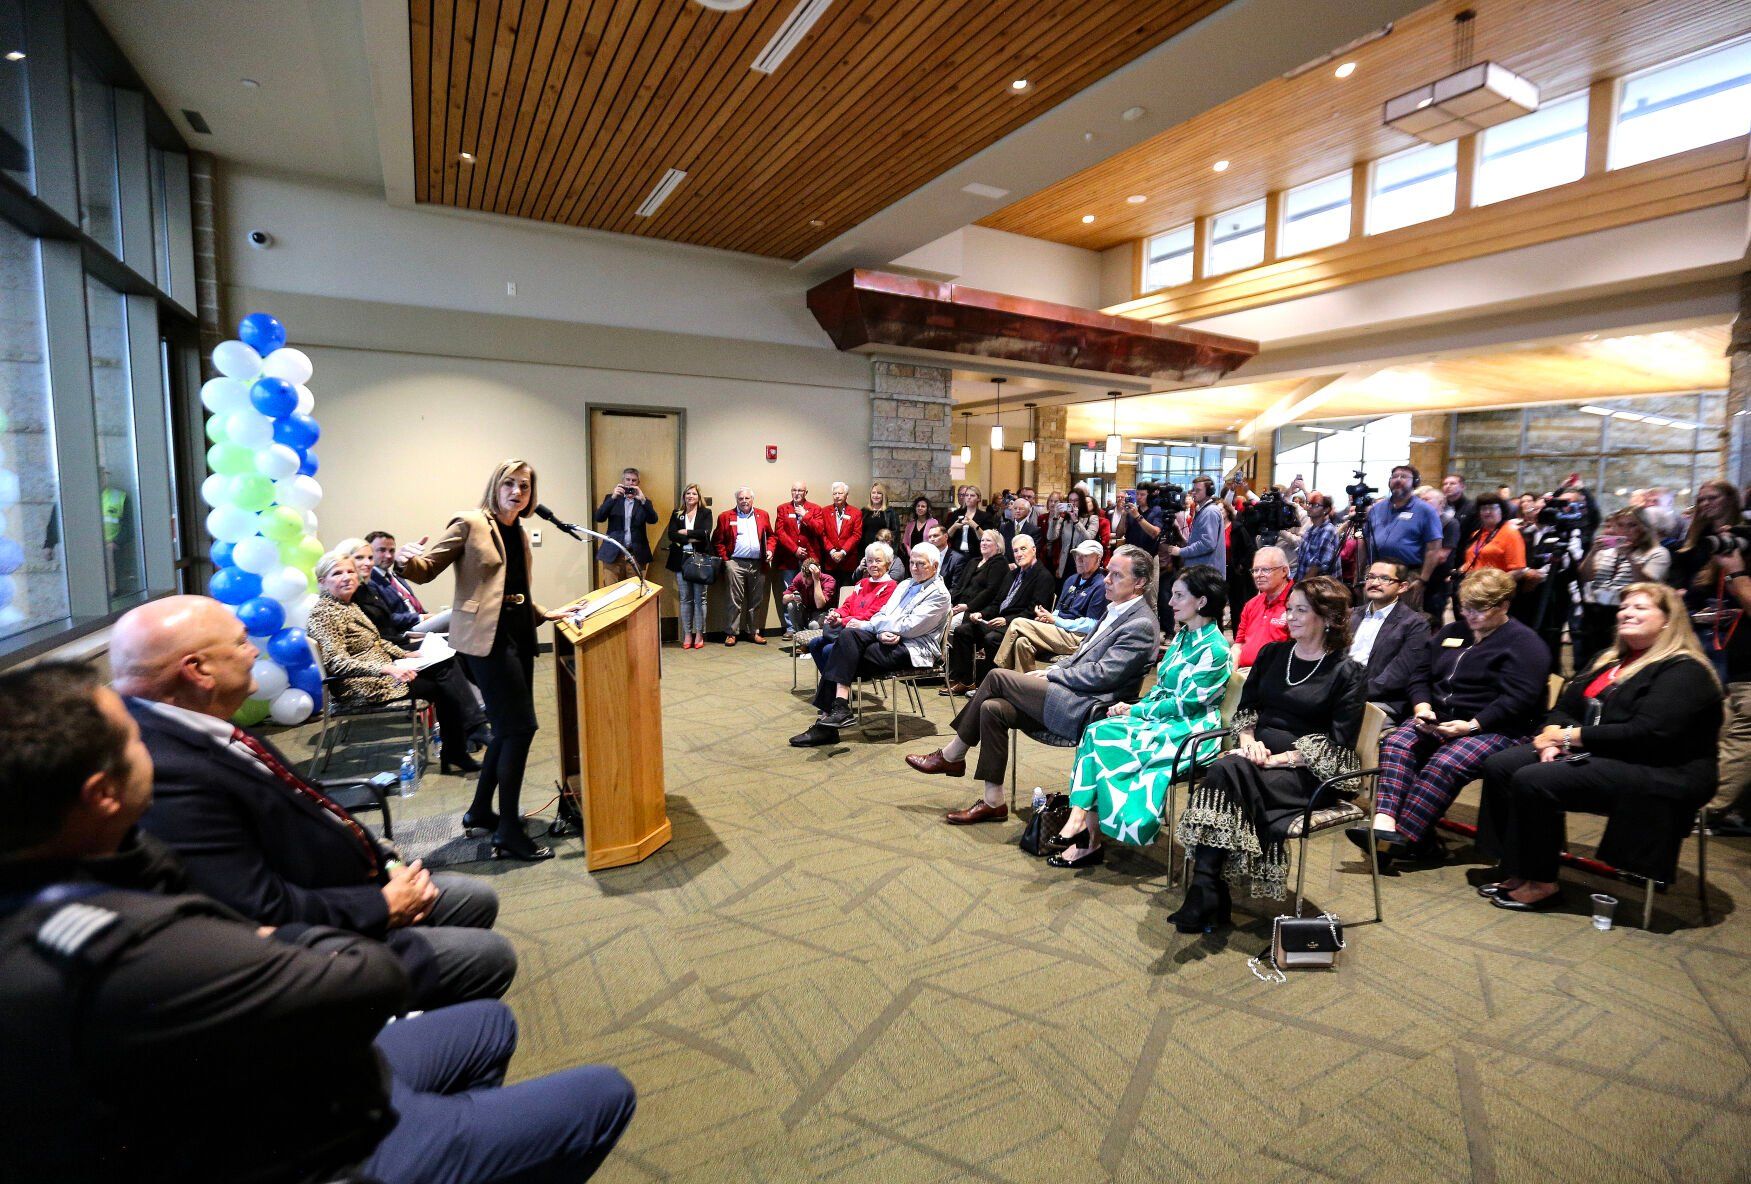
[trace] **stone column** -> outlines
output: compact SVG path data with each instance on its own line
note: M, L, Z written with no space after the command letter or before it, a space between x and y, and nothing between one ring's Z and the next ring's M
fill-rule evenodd
M1067 409L1063 407L1036 408L1037 424L1035 473L1034 486L1042 496L1053 489L1067 494L1071 486L1067 429Z
M919 494L927 495L937 505L952 504L950 469L952 406L951 370L941 367L878 360L872 363L871 480L887 483L891 505L906 506Z
M1741 276L1738 317L1734 321L1728 347L1729 375L1725 404L1724 442L1724 478L1741 487L1751 480L1751 271Z

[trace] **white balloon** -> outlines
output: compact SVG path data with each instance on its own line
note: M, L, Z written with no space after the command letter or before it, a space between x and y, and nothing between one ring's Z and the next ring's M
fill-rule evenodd
M224 420L226 437L229 442L249 449L265 449L274 443L273 420L252 409L229 413Z
M268 355L262 363L261 376L280 378L295 385L307 383L313 374L313 365L307 355L295 348L283 347Z
M288 564L262 575L262 594L289 607L296 602L303 599L307 591L306 575Z
M286 445L276 443L258 452L255 459L255 465L257 472L276 482L297 474L301 461L295 450Z
M9 507L18 503L20 499L20 483L18 475L15 471L9 468L0 468L0 508Z
M309 415L314 407L315 401L313 393L304 384L297 384L296 389L298 401L294 413L300 415Z
M303 722L312 712L314 703L310 695L304 691L296 688L289 688L282 691L271 701L270 716L274 722L284 725L293 725Z
M311 509L304 511L304 521L306 533L313 536L318 533L319 522L316 514Z
M279 504L303 511L311 510L320 503L322 495L321 486L312 476L298 475L275 482L276 497ZM312 534L316 532L313 526L308 528Z
M257 515L234 505L226 504L214 508L208 516L206 522L209 534L216 539L232 543L239 543L253 536L257 529Z
M310 613L317 603L317 598L315 594L307 593L302 599L286 607L286 626L302 629L306 627Z
M249 385L236 379L224 377L209 380L203 386L201 392L201 403L214 415L223 415L250 408Z
M272 700L288 688L289 682L285 669L271 659L262 658L253 663L252 672L257 687L250 697L268 700Z
M240 341L235 339L222 342L213 351L212 359L215 367L225 376L239 380L246 384L253 383L260 373L264 361L255 349Z
M237 541L233 551L233 563L246 572L265 577L277 572L283 566L277 546L273 541L255 534Z
M227 503L229 477L223 474L210 474L202 483L200 495L204 503L213 508Z

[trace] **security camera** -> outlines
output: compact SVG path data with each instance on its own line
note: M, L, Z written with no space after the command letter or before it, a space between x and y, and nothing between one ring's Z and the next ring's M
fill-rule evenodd
M248 241L253 248L264 251L273 245L275 240L269 232L262 230L250 230L248 234Z

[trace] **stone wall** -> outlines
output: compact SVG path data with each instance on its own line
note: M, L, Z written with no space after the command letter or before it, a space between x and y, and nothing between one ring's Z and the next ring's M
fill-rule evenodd
M952 503L950 470L952 405L951 371L941 367L882 361L872 363L870 465L872 481L886 482L891 504L904 506L921 493L938 505Z
M1034 488L1043 495L1050 491L1068 492L1070 488L1069 443L1067 439L1067 409L1063 407L1047 407L1037 409L1036 458L1033 477Z

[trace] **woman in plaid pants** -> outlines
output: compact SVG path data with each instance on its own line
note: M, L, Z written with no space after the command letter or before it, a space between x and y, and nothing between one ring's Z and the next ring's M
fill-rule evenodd
M1530 628L1508 617L1515 580L1500 570L1482 568L1465 576L1459 591L1459 620L1443 628L1430 642L1429 660L1410 688L1414 719L1388 733L1382 742L1375 816L1370 826L1350 827L1346 834L1362 850L1373 841L1382 869L1394 858L1405 860L1427 859L1440 854L1435 825L1465 785L1477 777L1489 756L1527 741L1544 710L1550 653Z

